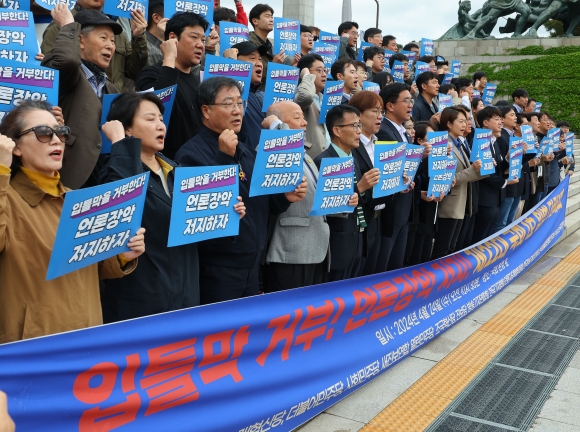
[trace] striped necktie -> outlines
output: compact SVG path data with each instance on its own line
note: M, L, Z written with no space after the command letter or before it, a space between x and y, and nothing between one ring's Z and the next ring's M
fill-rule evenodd
M358 205L356 208L357 218L358 224L361 228L361 232L362 231L367 227L367 225L362 207L362 206ZM356 172L354 174L354 183L355 191L357 185ZM364 191L363 194L359 194L361 195L365 194L364 193Z

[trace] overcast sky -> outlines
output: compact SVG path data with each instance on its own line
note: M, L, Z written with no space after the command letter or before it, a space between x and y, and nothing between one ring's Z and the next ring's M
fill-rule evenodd
M457 22L458 1L454 0L379 0L380 7L379 26L384 35L391 34L395 35L399 44L403 45L412 40L419 40L423 37L437 39ZM326 31L336 33L341 20L342 8L342 0L315 0L315 25ZM376 4L374 0L352 0L352 19L359 24L359 28L363 30L376 25ZM268 4L274 9L276 16L282 16L283 8L283 0L268 0ZM264 0L242 0L247 14L255 4L265 2ZM481 7L486 0L472 0L472 13ZM505 24L505 18L500 18L493 34L497 37L503 37L497 29ZM234 0L221 0L221 6L233 8ZM540 36L548 36L548 32L542 26L538 32ZM285 0L295 2L301 0Z

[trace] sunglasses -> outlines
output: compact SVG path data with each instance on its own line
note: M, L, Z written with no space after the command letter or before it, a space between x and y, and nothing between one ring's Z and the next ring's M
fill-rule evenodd
M67 126L59 126L54 129L48 126L37 126L26 130L17 135L16 138L18 138L30 132L34 131L37 140L43 143L49 143L55 133L61 142L65 143L69 140L70 136L70 128Z

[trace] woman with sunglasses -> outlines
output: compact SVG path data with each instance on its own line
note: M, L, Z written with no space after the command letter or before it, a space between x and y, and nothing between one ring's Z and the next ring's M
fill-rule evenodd
M8 113L0 125L0 343L8 342L89 327L102 324L102 317L99 290L99 278L119 278L133 271L137 265L136 258L144 252L144 228L140 229L129 241L130 251L48 281L45 280L67 188L62 185L58 171L61 169L65 146L70 134L69 127L59 125L48 104L38 101L26 101Z
M103 315L105 323L135 318L200 305L199 268L198 248L196 243L172 247L167 247L168 241L175 171L177 163L161 154L165 143L166 127L163 121L164 106L158 97L151 93L125 93L114 100L106 122L101 128L113 144L109 160L100 173L99 183L106 183L148 172L150 176L142 223L148 231L148 249L140 259L140 266L128 278L106 280L102 295ZM234 207L242 218L245 213L245 205L240 201Z

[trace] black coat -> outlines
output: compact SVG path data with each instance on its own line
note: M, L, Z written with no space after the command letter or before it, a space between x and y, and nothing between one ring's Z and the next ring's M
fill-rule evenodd
M330 231L330 246L331 270L343 270L348 267L355 257L354 256L357 251L358 239L360 231L360 227L357 223L357 213L355 208L352 213L327 216L327 220ZM323 158L335 158L340 157L334 148L331 146L315 158L314 162L319 169ZM361 178L361 173L356 158L354 158L354 166L357 183ZM359 205L364 206L366 201L364 197L359 195Z
M99 184L107 183L134 176L149 171L150 175L143 214L142 225L146 230L145 238L146 252L139 257L137 268L131 274L119 279L106 280L102 298L103 314L105 323L134 318L200 305L198 248L196 243L174 247L167 247L169 231L172 200L166 193L157 174L151 171L140 159L141 140L130 136L113 145L110 158L100 173ZM168 186L171 194L173 190L174 169L168 173ZM177 166L174 162L158 154L164 161L173 166Z
M430 121L432 116L438 112L435 104L435 112L433 112L431 108L423 96L420 94L416 99L413 107L412 116L414 122L423 121Z
M509 168L509 164L502 155L498 143L497 139L493 144L493 152L496 162L495 173L492 174L478 181L479 185L479 207L499 207L505 196L505 190L504 185L507 177L502 173Z
M398 224L404 223L414 219L413 206L413 193L398 193L394 195L392 203L388 205L381 215L382 225L382 236L391 237L394 231L394 227ZM401 142L402 138L399 132L395 127L388 119L384 118L377 136L378 141L392 141ZM411 143L412 141L408 133L405 133L407 138L407 142Z
M239 182L239 193L246 207L246 215L241 219L238 236L220 238L199 242L200 262L216 266L235 268L252 268L260 257L266 245L268 230L268 220L270 214L279 214L285 212L291 204L286 198L284 194L268 195L249 197L249 191L256 155L256 151L242 141L239 141L234 157L220 151L218 147L218 134L203 126L199 133L180 148L176 156L176 161L182 166L205 166L236 165L241 166L247 180Z

